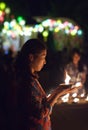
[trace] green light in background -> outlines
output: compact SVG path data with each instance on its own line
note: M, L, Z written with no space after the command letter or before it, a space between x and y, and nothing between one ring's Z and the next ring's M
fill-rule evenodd
M44 31L43 34L44 37L48 37L48 31Z
M5 9L6 5L4 2L1 2L0 5L0 9L3 10Z
M18 16L17 19L18 23L19 22L23 20L23 17L22 16Z

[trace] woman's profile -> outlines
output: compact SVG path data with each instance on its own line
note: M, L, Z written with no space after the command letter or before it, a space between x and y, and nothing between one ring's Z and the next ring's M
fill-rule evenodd
M23 46L17 57L15 65L16 79L18 87L17 101L18 107L17 106L18 114L18 119L17 126L19 130L51 130L51 125L50 116L52 112L52 109L54 105L56 102L57 98L61 96L66 93L71 91L71 89L65 89L57 87L49 97L46 96L46 93L42 87L38 80L38 72L41 71L41 70L46 63L47 48L45 44L46 43L44 43L38 39L29 39Z

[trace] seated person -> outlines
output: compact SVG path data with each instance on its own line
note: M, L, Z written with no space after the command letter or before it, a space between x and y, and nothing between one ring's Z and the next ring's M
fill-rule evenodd
M65 70L67 73L71 78L70 82L74 83L74 84L78 82L81 82L82 84L82 88L78 90L79 92L78 93L80 94L84 92L85 92L84 85L86 81L87 70L87 66L81 62L81 54L79 50L77 49L73 49L72 53L72 57L70 58L72 58L70 62L66 65Z

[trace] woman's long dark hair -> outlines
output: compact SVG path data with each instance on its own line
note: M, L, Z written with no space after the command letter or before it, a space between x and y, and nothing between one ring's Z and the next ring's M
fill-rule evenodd
M37 54L37 55L41 53L41 51L46 50L47 49L46 44L41 41L38 39L29 39L23 46L16 59L15 66L16 75L17 79L20 79L20 77L22 81L22 79L26 80L30 79L32 76L30 69L30 65L29 54L33 54L33 55Z
M83 72L83 67L84 65L82 59L82 54L79 49L75 48L73 48L71 58L76 54L78 54L80 57L81 58L78 64L78 68L79 72Z

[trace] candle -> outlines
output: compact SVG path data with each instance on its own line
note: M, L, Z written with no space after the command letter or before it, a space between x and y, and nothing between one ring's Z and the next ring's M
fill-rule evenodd
M69 84L71 78L67 73L66 71L66 75L65 84Z

